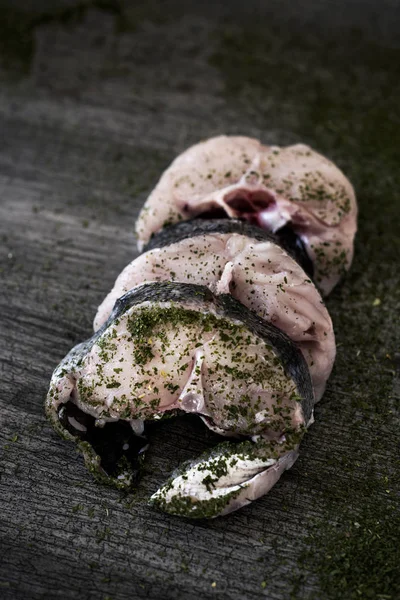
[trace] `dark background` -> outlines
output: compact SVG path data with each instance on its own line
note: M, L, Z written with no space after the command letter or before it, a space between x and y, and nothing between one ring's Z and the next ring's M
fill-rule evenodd
M6 599L79 598L91 600L228 598L233 599L358 599L395 600L400 597L399 426L399 286L400 10L398 1L334 1L156 2L45 0L0 0L0 503L0 597ZM355 185L361 211L355 258L350 274L327 301L337 335L338 357L324 398L315 411L316 421L303 443L300 459L267 496L235 514L209 522L191 522L160 514L145 503L178 462L196 455L211 442L212 436L196 418L165 423L154 429L146 472L137 491L128 496L94 483L72 445L59 439L44 419L43 404L52 370L73 344L89 336L94 312L124 265L135 256L134 221L145 198L172 157L194 142L219 133L241 133L276 145L304 141L336 161Z

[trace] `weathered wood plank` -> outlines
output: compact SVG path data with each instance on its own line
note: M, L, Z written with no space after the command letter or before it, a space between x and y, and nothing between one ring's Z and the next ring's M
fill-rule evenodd
M30 55L1 61L0 88L0 425L0 597L7 599L77 598L122 600L128 598L198 599L218 596L231 599L346 598L368 577L368 550L359 559L354 550L347 556L351 566L365 564L344 592L335 578L327 587L326 574L333 541L345 549L346 539L368 541L368 526L378 536L389 514L393 536L399 533L398 503L399 387L396 383L399 298L398 166L395 152L400 142L399 119L398 56L395 46L395 6L388 1L375 25L380 46L372 45L369 17L378 4L369 1L365 12L356 12L357 2L347 3L348 20L334 12L332 34L328 33L332 6L344 10L339 3L303 4L301 18L293 3L270 3L268 10L251 3L207 6L173 1L163 15L155 2L139 9L128 2L86 2L77 10L74 0L12 4L32 43ZM126 496L94 483L73 447L57 437L43 418L43 402L52 370L73 344L89 336L96 308L122 268L135 254L133 222L148 192L172 157L193 142L220 132L243 133L281 144L304 140L337 160L355 183L360 201L360 228L354 266L349 277L329 301L338 339L338 363L298 461L267 497L233 515L207 523L192 523L161 514L146 506L146 499L178 463L198 454L216 439L197 419L179 420L153 427L147 470L136 493ZM373 593L400 593L399 576L392 572L386 582L379 571ZM397 550L386 533L384 563L392 564ZM380 545L371 547L378 566L382 566ZM354 36L346 30L350 24L365 32ZM67 20L56 8L69 9Z

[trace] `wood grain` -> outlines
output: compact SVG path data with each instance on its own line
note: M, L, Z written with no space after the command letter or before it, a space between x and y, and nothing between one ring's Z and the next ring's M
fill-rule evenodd
M399 268L394 247L399 234L395 221L398 179L392 152L382 136L397 138L399 92L393 81L394 67L371 60L348 41L334 64L303 48L302 39L311 39L323 55L347 39L349 25L359 27L369 49L370 21L350 3L348 22L337 17L328 36L332 4L321 3L320 15L306 2L301 18L286 4L271 3L267 12L256 3L206 5L172 2L161 11L157 4L82 2L54 2L0 2L3 17L13 11L12 23L23 23L32 45L32 55L16 56L14 47L4 43L0 75L0 402L0 504L0 597L6 600L76 598L92 600L227 598L231 599L327 598L312 564L299 563L299 556L309 548L314 529L316 519L326 527L351 522L372 496L385 507L398 494L398 480L382 481L398 469L398 389L395 358L399 303ZM298 461L267 497L228 517L210 522L189 522L161 514L146 505L146 501L179 462L198 454L216 439L196 418L183 419L153 427L147 468L137 492L126 496L95 483L71 445L59 439L44 419L43 404L52 370L73 344L89 336L95 311L123 266L135 256L134 221L143 202L161 172L178 152L198 140L222 132L253 135L276 144L304 140L336 159L356 183L361 214L355 264L349 277L329 301L339 342L337 366ZM229 39L239 40L261 26L267 46L254 45L254 60L235 84L224 52L233 52ZM375 40L382 48L395 45L394 5L387 3L385 15L377 19ZM363 119L366 111L380 135L374 154L362 142L369 131ZM279 70L285 67L291 42L294 50L290 62L297 71L297 81L277 81ZM317 79L331 105L320 118ZM341 93L349 88L366 90L363 99ZM255 78L260 67L265 77L262 88ZM393 128L381 123L381 113L391 120ZM226 30L234 32L223 47ZM371 185L371 173L381 175ZM378 3L368 2L370 13Z

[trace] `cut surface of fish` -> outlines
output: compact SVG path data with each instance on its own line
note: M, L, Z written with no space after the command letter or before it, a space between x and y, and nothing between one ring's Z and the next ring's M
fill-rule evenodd
M313 265L315 281L324 295L328 294L351 265L353 254L353 242L357 227L357 206L353 188L345 175L329 160L302 143L287 147L267 146L252 138L236 136L219 136L194 145L177 157L163 174L155 188L148 198L139 216L136 229L141 250L154 233L171 224L203 215L222 216L243 219L269 231L276 232L289 227L301 240Z

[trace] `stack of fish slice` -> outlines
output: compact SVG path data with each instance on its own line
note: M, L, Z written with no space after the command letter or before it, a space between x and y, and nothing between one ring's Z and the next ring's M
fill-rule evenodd
M53 373L45 409L57 432L78 443L87 465L97 478L124 489L136 484L148 444L145 432L146 422L185 413L198 414L209 428L227 439L194 461L182 465L150 499L153 504L170 513L188 517L213 517L226 514L266 494L297 458L300 440L313 419L314 403L321 399L334 362L336 349L332 322L320 294L326 296L350 267L357 224L357 207L353 187L340 170L330 161L303 144L287 147L265 146L251 138L222 136L194 145L176 159L164 173L145 204L136 223L141 255L126 267L99 308L94 321L94 336L71 350Z

